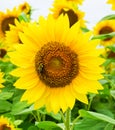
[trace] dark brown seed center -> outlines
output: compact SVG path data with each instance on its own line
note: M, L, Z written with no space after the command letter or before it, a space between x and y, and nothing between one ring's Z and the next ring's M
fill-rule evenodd
M78 62L77 54L68 47L63 45L56 42L52 43L52 42L43 46L40 51L37 52L35 59L35 65L37 73L41 81L46 85L50 87L65 87L65 86L70 84L75 77L77 76L79 67Z
M26 5L23 5L21 9L22 9L23 12L27 7L26 6Z
M115 58L115 52L109 51L108 54L107 58Z
M9 31L10 29L9 24L15 25L14 21L15 17L7 17L9 18L5 18L2 22L2 26L1 24L2 30L2 31L5 35L5 31Z
M113 29L111 27L107 26L106 26L102 28L101 29L99 32L99 34L107 34L113 32ZM109 40L113 37L110 37L105 39L103 40L105 41Z
M78 17L76 13L72 10L71 9L66 11L63 9L62 9L59 14L59 15L63 14L63 15L67 14L69 19L70 25L70 27L78 21Z
M7 51L4 49L0 49L0 58L2 58L6 55Z
M12 129L4 124L2 125L0 125L0 130L10 130Z

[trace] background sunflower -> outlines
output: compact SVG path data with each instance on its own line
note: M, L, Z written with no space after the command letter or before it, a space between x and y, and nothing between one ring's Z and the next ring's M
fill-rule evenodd
M10 30L5 32L7 33L6 34L5 37L6 35L5 40L6 45L7 43L8 49L8 50L12 50L15 48L13 46L16 44L22 44L22 43L19 37L19 32L23 32L23 28L28 25L28 22L24 22L24 21L19 22L18 20L15 20L15 25L10 25Z
M108 34L114 32L115 32L115 20L104 20L99 22L95 25L94 30L94 35ZM114 44L115 42L115 37L108 37L110 38L101 39L101 44L105 46Z
M3 38L4 40L5 36L5 31L8 31L10 29L9 24L14 24L12 25L16 24L14 22L15 18L16 20L20 14L20 11L15 8L12 9L14 10L11 10L7 9L6 13L2 12L0 12L0 19L1 17L0 22L0 38Z
M25 12L23 13L30 14L31 12L31 7L29 3L25 2L21 4L18 6L18 10L19 8L20 12Z
M84 0L61 0L63 1L72 2L78 4L76 5L80 4L81 5L82 4ZM55 0L55 1L56 1L57 0Z
M13 125L14 124L11 124L10 120L6 117L1 116L0 119L0 130L6 130L4 129L9 130L16 130Z
M107 0L107 3L112 5L112 10L115 10L115 1L113 0Z
M81 22L81 26L84 27L85 27L85 20L84 19L85 13L79 10L77 6L72 3L70 3L66 1L62 1L60 2L59 0L55 0L57 1L54 1L53 6L53 8L49 9L52 11L54 18L58 18L61 14L66 15L68 16L70 24L70 27L74 24L80 20Z
M9 60L8 59L7 55L8 49L7 43L6 45L3 41L1 41L0 46L0 60L5 61Z

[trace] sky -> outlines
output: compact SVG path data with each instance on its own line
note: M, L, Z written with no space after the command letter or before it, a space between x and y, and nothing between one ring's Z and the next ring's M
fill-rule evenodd
M84 3L79 7L81 11L85 12L85 20L88 21L88 24L87 24L89 28L91 28L103 17L110 14L115 14L115 11L113 11L111 10L111 6L110 4L106 4L106 1L108 0L84 0ZM15 6L17 6L25 1L26 1L31 5L34 10L32 13L32 17L33 21L34 19L36 20L38 19L40 15L47 16L47 15L49 12L49 8L53 7L52 6L53 0L0 0L0 11L5 11L7 8L11 9Z

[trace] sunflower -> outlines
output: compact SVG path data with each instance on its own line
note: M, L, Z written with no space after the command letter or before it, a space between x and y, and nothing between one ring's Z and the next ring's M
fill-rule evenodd
M91 32L85 34L81 32L79 21L70 28L69 25L69 20L67 16L62 15L55 20L50 14L47 19L41 18L40 17L39 24L40 25L30 24L27 26L29 27L24 29L24 33L20 33L20 39L25 44L18 44L16 47L16 51L8 53L10 57L12 63L19 67L10 73L15 76L20 77L14 84L17 88L26 90L22 96L21 101L26 100L30 103L34 103L35 109L39 108L45 105L48 112L52 111L56 114L61 108L65 112L69 106L72 109L75 103L75 99L87 104L88 102L87 97L87 93L90 92L94 93L98 93L97 89L98 90L103 88L97 80L104 77L100 73L104 71L98 66L102 64L102 60L99 56L101 52L96 48L97 44L97 40L90 40Z
M1 116L0 119L0 130L16 130L13 125L8 118Z
M115 0L107 0L107 4L112 4L112 10L115 10Z
M66 1L71 1L77 3L78 4L82 4L83 0L68 0Z
M115 60L114 62L115 58L115 52L107 47L106 49L105 47L105 50L103 54L102 55L107 61L108 59L108 63L106 66L106 64L103 66L106 71L104 71L108 74L109 73L113 74L111 73L115 73ZM111 45L111 47L112 47L112 46ZM114 47L114 46L113 45L113 47Z
M8 50L8 46L5 46L7 45L3 42L4 43L0 43L0 60L6 61L8 58L6 58L6 57Z
M10 29L9 24L10 24L14 25L14 23L15 25L14 20L17 19L20 14L20 11L15 8L14 7L12 11L8 9L7 9L6 13L2 12L0 12L0 38L4 39L5 37L5 32L9 30Z
M54 0L53 6L54 7L50 9L52 12L55 19L57 19L61 14L65 15L66 13L69 19L70 25L70 27L74 24L80 20L81 22L81 26L84 27L85 27L85 20L84 19L85 13L81 11L77 8L76 7L73 3L69 3L69 2L62 0L60 3L60 0L56 0L55 2Z
M60 2L64 1L71 2L78 4L82 5L80 4L82 4L84 0L63 0Z
M3 76L4 76L2 72L0 70L0 89L2 88L5 87L1 84L4 82ZM0 91L1 91L2 90L0 90Z
M6 48L0 48L0 60L3 60L4 59L6 54L7 54L7 52Z
M20 45L22 43L19 37L19 32L23 32L23 28L28 25L28 23L23 21L19 22L18 20L15 20L15 25L10 25L10 30L8 31L6 31L6 35L5 42L7 45L9 49L9 50L14 49L13 47L14 45L19 43Z
M19 5L18 8L20 11L21 12L23 12L27 14L30 14L31 10L31 5L30 7L29 3L25 2L24 3Z
M94 30L94 35L108 34L109 33L115 32L115 20L105 20L98 22L95 26L93 30ZM115 43L115 37L110 37L108 38L107 38L103 40L101 40L101 44L105 46L109 45L113 45L111 44Z

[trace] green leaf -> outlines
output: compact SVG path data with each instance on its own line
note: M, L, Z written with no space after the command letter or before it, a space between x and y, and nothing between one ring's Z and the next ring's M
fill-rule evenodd
M38 130L40 129L36 126L31 126L26 130Z
M98 81L103 85L108 83L109 82L105 79L102 79Z
M82 28L80 29L84 32L88 32L91 31L87 28L80 27Z
M7 101L3 100L0 100L0 113L7 112L11 110L11 108L12 104Z
M13 96L13 92L1 92L0 95L0 100L5 100L9 99Z
M105 67L109 65L111 62L115 62L115 59L111 58L109 59L108 59L103 63L103 67L104 65Z
M31 113L34 109L33 110L33 105L31 106L30 107L25 109L21 111L16 113L15 115L19 115Z
M92 41L94 39L99 39L103 40L109 38L111 38L115 36L115 32L111 32L113 33L103 34L97 35L92 37Z
M37 110L37 111L42 114L46 114L57 120L61 120L61 115L59 113L55 114L52 112L49 113L47 112L45 107L43 107Z
M15 92L13 98L13 103L15 103L19 102L25 90L18 89L13 87L15 89L13 91Z
M56 123L49 121L41 121L43 122L38 122L37 127L41 129L48 130L62 130Z
M22 11L21 15L18 16L19 21L29 22L29 19L28 19L26 14L23 12Z
M115 100L115 90L110 90L111 97L112 96Z
M59 113L55 114L53 112L49 113L46 113L55 119L57 120L61 120L61 115Z
M44 106L39 109L37 111L42 114L47 114L46 108Z
M101 120L107 122L111 124L114 124L115 126L115 120L110 117L106 116L106 115L94 112L82 110L79 110L79 112L81 116L81 117L85 117L97 120Z
M105 128L103 129L106 130L113 130L114 126L113 124L107 124Z
M12 123L16 126L20 125L23 121L24 120L16 120Z
M106 20L110 20L115 19L115 14L112 14L108 15L102 18L100 21Z
M8 73L15 68L17 67L10 62L11 61L6 62L0 61L0 68L3 72Z
M113 52L115 52L115 45L113 45L105 47L108 48Z
M14 115L18 115L16 114L24 110L25 107L26 109L28 105L27 102L18 102L14 104L13 104L12 108L12 112L10 112Z
M108 126L109 123L107 123L102 121L101 123L99 120L93 120L93 119L84 118L84 119L82 119L82 120L76 123L76 125L74 126L74 130L105 130L105 129ZM113 129L109 129L109 130L113 130ZM113 125L112 126L113 126ZM110 128L110 127L109 127ZM113 128L113 127L112 128ZM107 129L106 129L107 130Z

